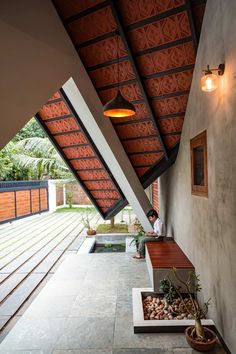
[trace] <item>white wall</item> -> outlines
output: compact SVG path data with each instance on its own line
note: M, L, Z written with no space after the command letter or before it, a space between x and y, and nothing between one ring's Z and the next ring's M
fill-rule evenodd
M181 140L180 148L177 160L174 166L160 178L160 209L164 211L169 233L172 233L179 244L191 260L200 276L203 287L203 294L204 301L211 297L209 316L214 319L232 353L236 353L236 298L235 294L236 284L236 162L235 154L236 148L236 8L236 0L208 0L206 10L191 90ZM207 130L209 198L205 198L191 195L190 139L206 129ZM225 73L221 80L220 86L217 91L210 93L201 92L199 82L202 75L202 71L208 63L211 67L217 67L224 60L226 67Z

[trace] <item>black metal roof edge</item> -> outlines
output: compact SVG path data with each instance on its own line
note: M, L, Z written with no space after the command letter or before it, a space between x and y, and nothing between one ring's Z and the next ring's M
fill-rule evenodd
M193 42L195 50L195 55L197 54L198 42L196 27L196 25L194 19L192 8L192 4L191 4L190 0L185 0L187 12L188 17L190 26L190 28L192 35Z
M144 189L148 187L151 184L163 173L175 162L178 153L179 147L179 143L177 143L171 151L170 149L169 156L169 161L164 158L163 158L156 163L153 167L144 174L140 179Z
M121 197L124 201L126 199L122 191L119 186L110 170L107 165L100 152L94 143L90 136L88 132L78 115L70 101L64 90L61 87L60 91L65 100L73 114L75 119L76 119L81 127L81 129L85 135L87 139L91 145L98 158L106 171L111 180L116 187L121 196Z
M128 201L126 200L122 200L118 202L113 208L114 209L107 211L109 212L104 213L104 219L106 220L116 215L117 215L117 213L121 211L127 204L128 206Z

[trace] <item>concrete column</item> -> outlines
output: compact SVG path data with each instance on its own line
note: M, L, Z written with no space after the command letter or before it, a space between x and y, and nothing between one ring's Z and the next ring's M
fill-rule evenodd
M48 180L48 198L49 208L49 212L54 212L56 209L56 185L54 181L52 180Z
M73 106L100 152L110 169L125 196L130 204L145 230L150 231L152 230L150 223L146 216L146 212L152 207L148 198L137 176L119 139L109 119L102 114L102 106L89 78L83 67L81 67L79 78L76 82L71 78L63 85L63 89L70 100Z

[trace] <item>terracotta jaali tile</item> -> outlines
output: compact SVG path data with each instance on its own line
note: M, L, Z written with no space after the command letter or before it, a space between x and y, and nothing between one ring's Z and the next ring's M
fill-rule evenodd
M182 96L173 97L160 100L153 100L152 102L152 106L157 116L167 115L170 114L181 113L186 111L186 108L188 99L188 95L180 95Z
M129 157L132 163L135 167L140 166L152 165L162 158L164 156L162 152L158 153L152 154L150 154L130 155Z
M187 13L186 11L179 13L149 24L130 30L128 34L133 50L137 52L162 45L174 41L191 36L191 31Z
M75 44L80 44L87 41L116 30L117 26L113 17L111 8L108 6L99 10L72 22L68 24L67 28Z
M70 112L68 108L64 102L63 101L61 102L53 103L45 105L40 109L39 113L42 119L45 120L52 118L60 117L65 115L69 115L70 113Z
M68 159L74 158L78 158L89 157L95 156L95 154L93 150L90 146L81 146L79 147L64 148L63 151L65 155L66 155Z
M78 124L73 117L69 118L61 119L54 121L45 123L47 127L50 131L53 134L66 132L75 130L79 130L80 128Z
M61 147L68 146L72 145L83 144L88 142L84 134L79 132L75 133L73 133L65 135L55 136L55 139L57 142Z
M185 4L185 0L150 0L146 1L140 0L119 0L118 3L120 9L123 15L125 25L129 25L139 21L141 21L153 16L155 16L176 8L180 6Z
M149 138L147 139L140 139L127 141L123 141L122 143L127 153L132 153L149 151L153 151L160 150L161 148L160 142L158 138Z
M101 168L103 167L100 161L96 158L92 158L90 159L85 159L71 160L71 164L73 165L74 169L78 170L83 169L92 169ZM80 176L80 171L78 171L77 172Z
M65 19L88 9L98 4L103 2L105 0L88 0L84 1L66 0L55 0L53 1L59 11L60 14L63 19Z
M183 121L184 123L184 117L177 117L175 118L168 118L164 119L164 118L159 120L159 126L161 130L162 133L180 132L182 131Z
M153 124L152 122L139 122L141 123L128 124L130 125L122 126L116 126L115 128L118 134L121 139L137 137L140 137L150 135L155 135L156 133L156 129Z

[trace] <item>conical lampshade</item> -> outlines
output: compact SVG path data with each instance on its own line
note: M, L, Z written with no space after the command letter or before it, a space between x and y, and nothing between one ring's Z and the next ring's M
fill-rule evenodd
M112 117L125 117L134 115L136 112L134 105L126 100L122 95L118 89L116 97L111 100L104 105L103 109L103 113L105 116Z

